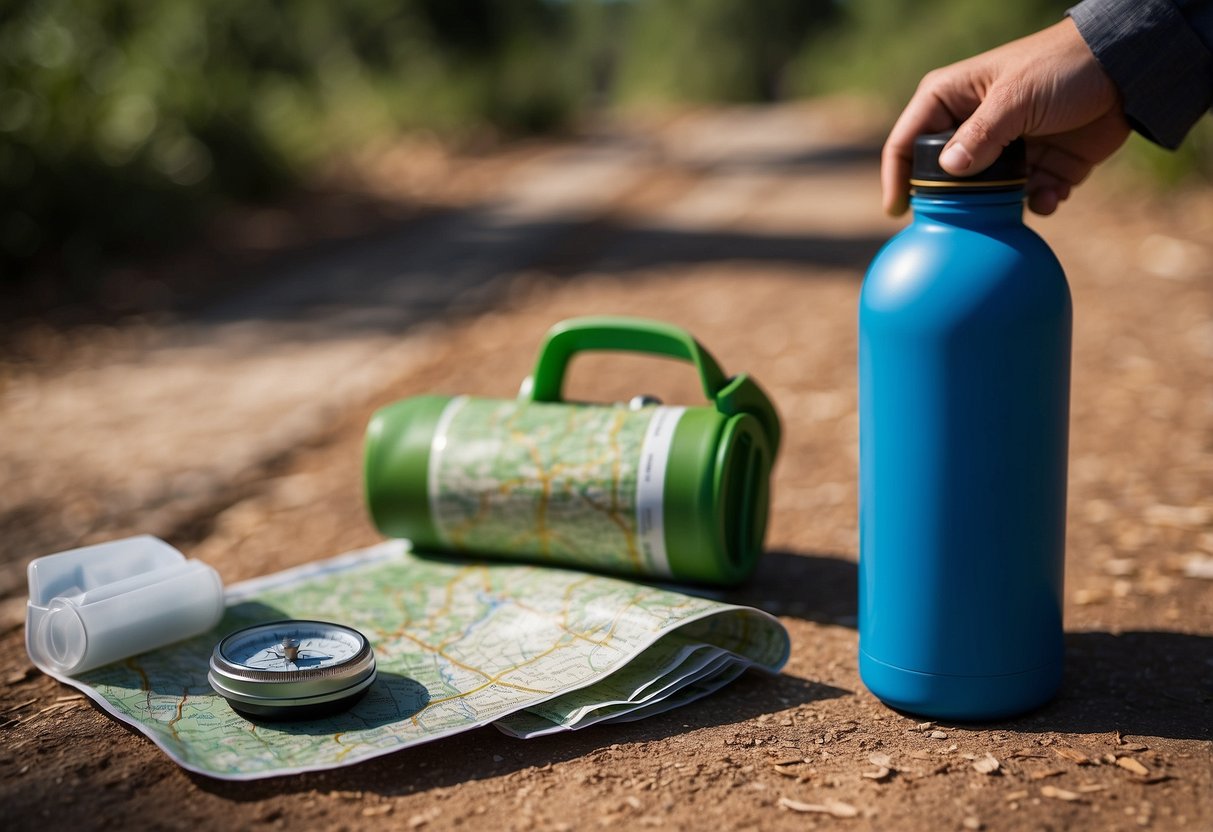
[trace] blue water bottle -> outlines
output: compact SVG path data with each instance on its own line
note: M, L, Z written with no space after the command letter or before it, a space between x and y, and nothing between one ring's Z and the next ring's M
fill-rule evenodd
M859 314L860 492L859 667L864 682L877 697L896 709L944 720L988 720L1023 712L1050 700L1060 685L1063 660L1062 616L1071 318L1070 296L1063 271L1047 245L1022 222L1026 162L1023 141L1014 142L986 172L962 179L943 172L937 156L952 133L920 136L914 148L912 224L887 243L872 262L862 289Z

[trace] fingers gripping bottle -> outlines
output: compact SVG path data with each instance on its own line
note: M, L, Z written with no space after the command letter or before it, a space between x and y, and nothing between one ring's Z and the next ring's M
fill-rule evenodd
M1063 660L1062 602L1071 319L1070 296L1062 269L1047 245L1021 221L1026 165L1023 141L1012 143L988 171L963 180L943 172L937 157L951 133L918 137L914 150L912 224L886 244L872 263L862 289L859 314L860 498L859 665L864 684L888 705L911 713L956 720L995 719L1028 710L1052 698L1060 684Z

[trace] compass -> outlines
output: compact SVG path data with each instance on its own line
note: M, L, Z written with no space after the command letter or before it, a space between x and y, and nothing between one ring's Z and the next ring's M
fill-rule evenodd
M208 678L213 689L227 700L234 710L244 716L268 720L308 719L329 715L350 707L363 696L376 677L375 659L369 640L355 629L334 623L312 620L281 620L252 626L230 633L217 644L211 657Z

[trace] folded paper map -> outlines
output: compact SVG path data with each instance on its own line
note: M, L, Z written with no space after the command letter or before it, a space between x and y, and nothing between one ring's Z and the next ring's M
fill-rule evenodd
M246 780L343 766L487 724L524 738L614 721L630 721L676 707L717 690L751 666L776 673L788 658L789 638L779 621L763 612L647 585L562 569L441 559L410 553L406 542L392 541L368 549L229 587L225 617L213 632L61 681L81 689L107 711L145 734L179 764L194 772L225 779ZM346 712L328 718L299 722L251 722L234 713L207 681L208 660L217 641L228 632L256 623L286 618L323 619L355 627L372 641L380 674L364 699Z

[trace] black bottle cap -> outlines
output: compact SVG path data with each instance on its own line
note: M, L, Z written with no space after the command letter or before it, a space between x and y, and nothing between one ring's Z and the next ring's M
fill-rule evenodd
M1011 142L987 169L971 176L956 176L946 172L939 164L939 154L954 134L954 129L945 132L919 135L915 138L911 179L911 184L917 191L932 190L990 190L1019 188L1025 184L1027 175L1026 146L1022 137Z

